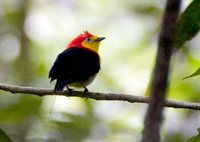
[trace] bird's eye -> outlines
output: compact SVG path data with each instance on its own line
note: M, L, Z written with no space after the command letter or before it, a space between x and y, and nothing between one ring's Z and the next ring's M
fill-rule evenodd
M86 38L85 41L87 42L91 42L92 41L91 38Z

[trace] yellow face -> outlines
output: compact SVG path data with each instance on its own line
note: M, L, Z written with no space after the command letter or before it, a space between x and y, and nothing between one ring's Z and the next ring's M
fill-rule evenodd
M100 42L106 38L104 37L93 36L91 37L87 37L81 44L82 46L91 50L97 53L98 53L98 50Z

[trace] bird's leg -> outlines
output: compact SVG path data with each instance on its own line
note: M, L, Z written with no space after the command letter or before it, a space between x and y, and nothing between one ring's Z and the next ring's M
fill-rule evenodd
M85 98L86 96L86 101L88 99L87 94L89 92L87 88L84 86L84 89L83 94Z
M89 92L87 88L84 86L84 90L83 93L86 94Z
M69 88L68 84L67 86L66 84L67 89L70 95L72 93L73 89Z

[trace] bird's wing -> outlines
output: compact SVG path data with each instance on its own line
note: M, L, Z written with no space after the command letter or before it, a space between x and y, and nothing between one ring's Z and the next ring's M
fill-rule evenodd
M55 79L59 79L67 81L67 83L71 83L73 82L85 80L89 78L91 76L95 74L99 71L100 67L99 60L99 56L91 51L85 50L87 49L77 48L69 48L59 54L56 60L49 73L49 76L51 79L52 82Z
M68 78L69 74L69 69L71 68L71 64L70 59L71 61L70 57L71 58L70 52L68 50L64 50L63 52L58 55L56 60L51 68L49 72L49 77L51 80L52 81L56 79L64 79L66 80Z
M68 81L69 84L75 82L87 80L90 77L94 75L99 72L100 67L100 63L98 54L95 53L86 49L77 48L75 52L77 53L75 55L74 53L73 62L73 63L70 70L70 77Z
M70 74L70 80L67 82L70 83L78 81L82 81L86 80L91 76L95 75L97 72L98 74L98 72L100 68L99 59L95 58L97 57L81 57L83 58L78 61L77 60L77 64L73 66L72 67Z

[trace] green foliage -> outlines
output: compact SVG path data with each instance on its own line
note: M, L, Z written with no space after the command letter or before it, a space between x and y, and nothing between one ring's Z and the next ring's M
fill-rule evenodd
M179 48L188 40L192 39L198 32L200 28L200 0L194 0L187 8L184 12L180 18L180 21L179 19L177 29L176 42L176 47Z
M71 114L64 114L65 118L71 120L68 122L54 121L58 127L62 136L65 140L65 141L69 142L73 142L80 141L86 138L91 132L92 124L96 123L95 122L95 121L92 117L88 116L75 115ZM73 135L76 134L76 136Z
M89 101L81 100L81 101L83 104L87 109L87 110L86 114L81 114L83 115L78 114L74 114L63 112L64 113L60 113L63 117L64 118L63 121L55 120L52 121L57 127L60 132L61 135L63 139L67 142L74 142L81 141L88 137L88 135L90 135L93 126L97 121L93 113L93 108L94 110L92 103ZM77 136L74 136L75 135Z
M0 129L0 141L3 142L12 142L12 141L4 131Z
M195 72L188 76L183 78L183 80L186 79L200 75L200 66Z
M200 128L198 128L198 132L199 134L195 136L194 136L187 140L189 141L186 142L200 142Z
M172 133L168 135L161 141L164 142L184 142L184 139L182 134L180 133L176 133L172 134Z
M41 106L41 99L38 98L40 97L30 96L22 96L17 98L19 99L17 100L13 103L6 106L5 105L3 111L0 111L0 119L1 123L18 123L22 121L23 121L29 117L33 115L37 115Z
M176 42L176 47L179 48L188 40L192 39L199 31L200 27L200 0L194 0L187 8L184 12L180 18L180 21L179 19L177 29ZM194 73L182 79L185 79L197 76L200 74L200 68L198 68Z

